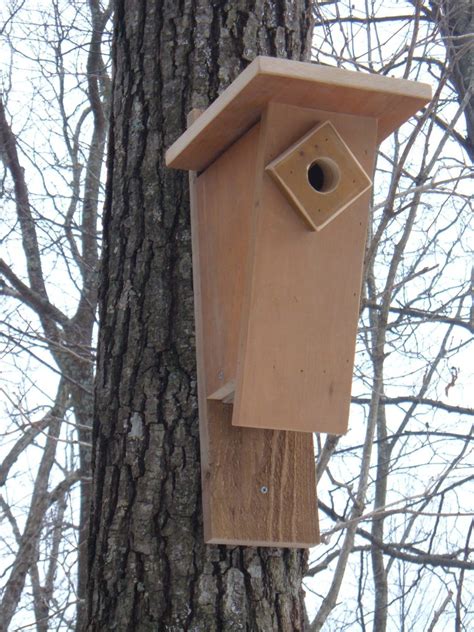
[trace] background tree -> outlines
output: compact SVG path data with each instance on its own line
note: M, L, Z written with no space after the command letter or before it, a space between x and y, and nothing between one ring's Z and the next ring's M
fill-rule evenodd
M472 479L472 409L463 403L463 387L468 393L470 373L466 346L472 339L472 276L466 264L472 189L466 185L472 176L472 99L473 79L472 12L466 2L398 2L395 12L376 3L341 3L316 9L316 25L313 54L320 61L353 69L428 81L434 86L434 102L380 148L374 191L373 217L367 247L351 430L342 440L330 436L321 446L318 465L321 508L327 519L323 523L328 546L317 549L309 574L320 581L308 582L318 593L311 630L404 630L428 630L453 628L460 631L472 627L472 583L468 588L466 571L472 570L472 496L468 490Z
M429 81L436 92L432 105L381 147L374 189L373 218L368 244L350 432L344 438L318 437L319 496L324 544L313 550L305 585L312 630L469 630L472 626L472 411L468 401L470 370L468 351L474 318L471 272L468 266L472 165L472 14L469 0L378 2L313 2L315 25L312 55L319 63ZM111 141L111 165L102 297L103 321L99 390L101 430L98 436L98 487L105 501L98 506L91 603L96 629L107 629L112 618L139 619L151 629L208 629L295 630L304 628L301 583L305 562L302 552L203 546L201 537L188 209L186 176L163 170L163 151L182 132L190 107L205 108L258 52L300 58L310 52L308 6L293 2L239 3L118 3L115 59L118 67ZM101 204L100 167L109 95L106 3L56 0L41 8L28 0L11 0L0 8L2 111L0 132L2 227L2 383L4 424L0 458L1 591L0 629L70 630L84 623L84 538L89 477L95 276L97 268L96 221Z
M38 9L33 2L11 2L2 8L2 48L8 61L2 68L2 93L0 103L0 154L3 165L1 192L4 212L3 257L0 261L1 293L5 298L2 336L4 357L8 358L3 384L7 421L0 470L3 546L4 585L0 607L0 631L9 629L15 613L32 607L38 631L53 625L73 625L76 601L79 615L84 597L87 553L86 542L90 501L91 438L93 398L93 331L97 301L98 211L101 198L101 173L105 142L109 81L101 46L111 10L92 0L87 3L57 1ZM31 622L31 616L23 616L15 621ZM30 490L25 499L24 486Z

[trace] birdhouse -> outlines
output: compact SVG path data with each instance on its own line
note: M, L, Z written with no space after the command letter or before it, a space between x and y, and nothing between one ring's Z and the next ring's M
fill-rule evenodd
M190 180L199 403L205 536L208 543L306 547L319 542L312 432L343 434L347 428L364 255L375 153L379 143L430 100L430 87L424 84L288 60L257 57L205 112L193 115L187 131L167 150L166 166L191 171Z

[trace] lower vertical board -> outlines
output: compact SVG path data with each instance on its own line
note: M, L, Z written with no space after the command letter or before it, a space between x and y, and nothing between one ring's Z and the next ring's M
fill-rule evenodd
M258 546L299 547L306 548L319 542L316 499L315 470L312 435L292 432L238 428L231 424L232 407L217 401L208 401L206 420L208 428L208 463L203 465L203 496L207 497L207 516L205 520L205 538L208 543L235 544Z
M312 434L232 427L232 405L207 398L235 376L247 261L250 247L255 189L257 147L261 135L258 123L200 175L190 175L198 383L204 522L206 543L257 546L308 547L319 542L314 454Z

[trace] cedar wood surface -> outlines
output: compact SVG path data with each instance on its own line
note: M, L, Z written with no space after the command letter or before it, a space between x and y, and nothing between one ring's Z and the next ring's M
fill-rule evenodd
M190 174L191 200L199 408L205 541L210 543L296 547L308 547L319 542L313 438L311 434L235 427L231 422L233 407L207 397L235 376L242 305L249 255L251 224L254 220L253 206L256 171L256 151L261 131L257 124L201 175ZM262 493L262 487L266 487L269 493Z
M367 173L372 173L378 125L374 119L337 114L271 103L262 119L262 130L256 167L257 181L254 217L242 313L234 405L233 424L240 426L343 434L347 429L364 254L368 219L370 192L365 193L320 231L310 231L300 215L296 213L264 167L284 150L317 124L329 119L348 144Z
M202 171L221 153L254 124L258 121L267 104L272 101L309 108L316 108L328 111L371 117L378 121L377 143L381 141L427 103L431 97L431 87L427 84L309 63L261 56L256 58L166 152L166 165L173 168Z
M308 224L310 230L321 230L339 214L345 210L354 200L371 187L372 182L350 149L341 138L332 124L327 121L318 125L275 159L266 168L290 203ZM326 165L324 178L331 185L325 190L319 191L311 186L308 176L309 169L315 161L322 165ZM325 162L330 157L331 163Z
M285 60L256 58L222 95L193 123L166 153L167 166L205 172L190 174L201 448L205 537L209 543L281 546L309 546L319 541L312 430L339 434L346 430L359 300L362 262L367 224L368 194L364 194L320 232L309 231L263 168L318 123L331 120L367 173L372 173L375 145L430 100L429 85ZM230 401L235 380L235 406L208 398L214 394ZM266 426L307 431L265 430Z

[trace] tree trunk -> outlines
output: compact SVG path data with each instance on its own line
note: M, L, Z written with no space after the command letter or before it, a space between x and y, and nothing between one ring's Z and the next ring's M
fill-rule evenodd
M311 26L310 0L263 2L170 2L134 2L117 0L114 35L114 80L109 149L107 198L104 220L104 245L100 298L100 323L94 433L93 501L91 518L87 630L158 631L305 630L305 614L301 584L307 558L303 550L208 546L203 544L201 504L189 207L186 174L164 169L164 150L184 131L187 112L192 108L206 108L256 55L263 54L301 59L308 55Z
M474 161L474 53L472 43L472 35L474 27L474 12L472 0L431 0L430 4L433 10L433 19L438 25L446 47L447 57L451 67L451 80L457 94L458 102L464 105L464 112L466 127L466 135L462 144L472 161Z

